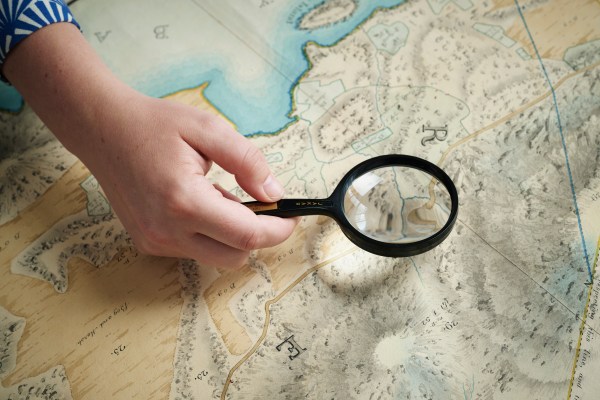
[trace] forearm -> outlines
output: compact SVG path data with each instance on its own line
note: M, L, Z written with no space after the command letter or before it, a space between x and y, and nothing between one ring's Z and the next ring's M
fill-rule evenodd
M70 151L81 157L93 149L98 150L107 138L102 137L102 131L95 128L107 117L107 113L117 112L117 104L127 104L126 100L127 96L133 96L135 92L118 80L104 64L74 25L69 23L57 23L45 27L37 31L22 42L9 54L3 69L4 74L23 96L27 102L50 129Z
M283 193L283 188L272 175L264 156L251 142L233 130L231 126L215 115L181 104L145 96L123 84L112 74L74 26L70 24L58 23L40 29L25 39L9 53L3 72L62 143L85 163L101 185L114 210L139 248L151 254L193 258L204 261L210 265L241 265L248 258L248 250L276 245L291 234L295 221L256 215L221 189L215 187L205 176L213 161L234 175L240 186L256 199L262 201L278 201Z

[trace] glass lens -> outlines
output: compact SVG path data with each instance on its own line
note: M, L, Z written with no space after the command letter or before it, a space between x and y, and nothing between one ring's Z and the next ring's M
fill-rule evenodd
M419 241L431 236L443 228L449 218L452 204L448 190L433 176L414 168L402 166L389 166L372 170L356 178L349 186L344 197L344 214L353 227L363 234L378 241L386 243L407 243Z

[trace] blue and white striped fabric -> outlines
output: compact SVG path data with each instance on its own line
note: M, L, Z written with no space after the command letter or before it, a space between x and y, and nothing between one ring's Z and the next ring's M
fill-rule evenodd
M74 19L64 0L0 0L0 69L3 64L9 52L20 42L32 33L43 27L56 22L70 22L74 24L79 28L78 24Z

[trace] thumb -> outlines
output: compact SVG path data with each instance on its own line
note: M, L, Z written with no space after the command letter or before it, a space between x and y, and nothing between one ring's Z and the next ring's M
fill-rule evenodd
M266 202L273 202L281 199L284 193L284 188L273 175L263 154L250 140L234 130L232 126L219 117L203 112L199 120L200 125L194 130L195 134L187 134L186 139L191 145L218 164L225 170L234 175L240 187L255 199Z

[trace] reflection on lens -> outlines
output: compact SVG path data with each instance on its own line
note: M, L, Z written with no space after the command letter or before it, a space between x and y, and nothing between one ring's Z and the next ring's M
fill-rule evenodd
M450 216L451 200L448 190L432 176L417 169L403 166L392 166L375 169L360 176L351 183L344 196L344 214L353 227L363 234L378 241L388 243L405 243L419 241L431 236L443 228Z

